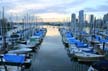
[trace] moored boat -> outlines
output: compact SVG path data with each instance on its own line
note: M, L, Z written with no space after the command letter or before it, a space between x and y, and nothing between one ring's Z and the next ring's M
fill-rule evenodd
M74 55L78 60L79 61L87 62L92 61L98 61L104 58L104 55L102 55L91 53L82 52L80 53L75 53Z

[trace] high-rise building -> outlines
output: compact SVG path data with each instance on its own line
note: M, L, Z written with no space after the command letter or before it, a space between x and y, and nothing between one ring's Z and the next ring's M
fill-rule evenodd
M81 10L79 12L79 31L82 31L83 30L84 22L84 12L85 11Z
M73 13L71 17L71 22L75 24L76 22L76 14Z
M76 14L73 13L71 16L71 22L70 29L71 31L75 31L76 25Z
M92 35L92 31L96 28L94 28L95 26L94 19L94 15L90 15L89 20L90 28L90 32Z
M96 19L95 23L97 28L99 28L103 27L103 20L101 19Z
M0 12L0 20L2 18L1 11Z
M106 25L108 22L108 13L104 15L103 20Z
M79 13L79 23L82 24L84 23L84 10L80 10Z
M90 15L90 24L94 24L94 15Z

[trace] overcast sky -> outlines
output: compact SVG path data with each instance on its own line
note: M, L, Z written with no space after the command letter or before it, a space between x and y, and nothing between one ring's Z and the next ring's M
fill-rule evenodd
M46 18L55 18L59 17L58 18L68 17L72 14L70 13L76 13L77 15L79 10L84 10L86 14L93 14L99 17L108 12L108 0L0 0L0 7L4 6L6 11L5 11L7 15L11 15L10 14L14 15L18 14L16 15L23 15L27 13L31 13L29 14L39 16L41 17Z

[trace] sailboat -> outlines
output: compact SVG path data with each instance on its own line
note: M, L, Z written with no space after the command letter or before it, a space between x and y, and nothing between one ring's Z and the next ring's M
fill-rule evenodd
M0 53L4 53L8 51L6 39L6 34L5 36L6 32L6 23L7 23L5 18L4 17L4 6L3 8L2 17L1 21L1 25L2 29L1 27L2 31L2 36L1 34L2 38L1 36L1 42L2 44L0 49Z
M9 53L13 53L20 54L24 54L28 53L32 51L32 49L28 48L21 43L22 40L21 39L20 41L21 37L26 37L22 35L27 31L26 28L20 30L20 29L19 28L21 27L16 28L19 29L19 30L18 30L14 33L11 35L11 40L13 44L14 44L12 49L7 52ZM16 42L16 40L17 40L17 41ZM19 44L19 42L20 42L20 43Z

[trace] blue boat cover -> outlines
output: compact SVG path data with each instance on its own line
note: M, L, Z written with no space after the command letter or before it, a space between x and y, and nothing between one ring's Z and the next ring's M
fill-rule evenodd
M100 36L96 35L95 34L95 39L99 41L101 39Z
M81 35L87 35L87 33L83 31L84 32L80 32Z
M33 34L36 36L41 36L42 38L43 32L44 31L37 31Z
M99 40L101 43L108 42L108 40L104 39L101 39Z
M94 49L92 49L88 51L84 50L82 51L85 52L90 53L94 53L93 50Z
M87 44L81 42L77 42L76 45L78 47L87 47Z
M79 42L79 41L73 38L74 39L68 39L68 42L71 44L75 44Z
M14 55L6 54L6 56L5 54L3 58L8 62L12 62L19 63L24 63L25 57L25 56L18 55Z
M72 37L71 33L70 32L66 32L65 36L68 38Z

